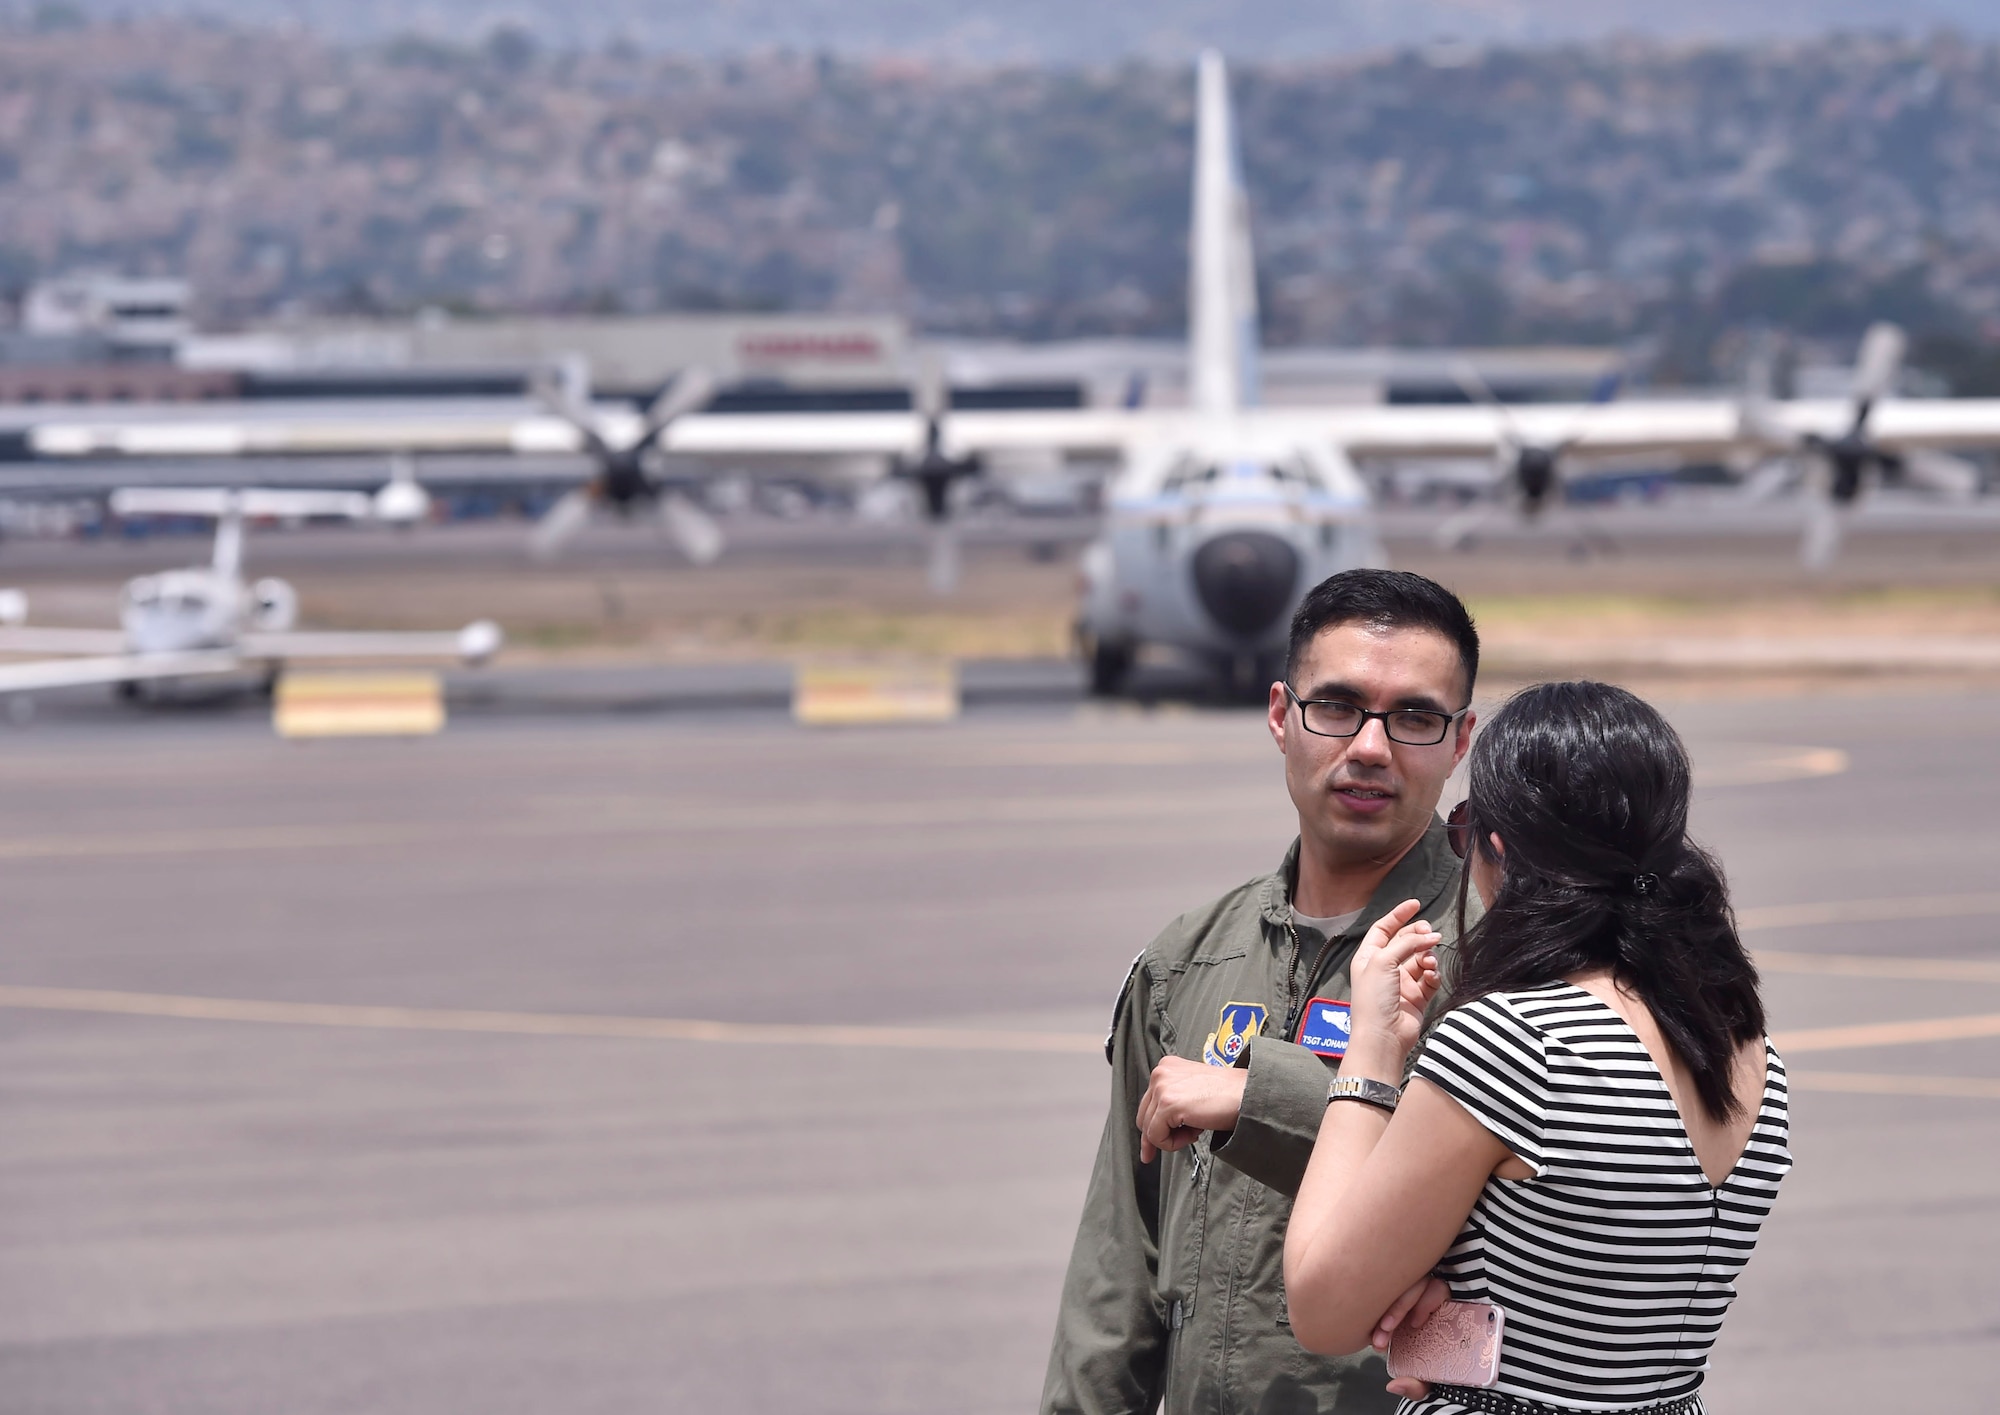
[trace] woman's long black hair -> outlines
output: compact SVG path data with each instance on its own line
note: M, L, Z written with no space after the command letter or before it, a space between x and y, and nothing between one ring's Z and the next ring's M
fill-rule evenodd
M1501 868L1499 887L1483 918L1468 931L1461 927L1459 969L1450 1000L1453 1006L1498 991L1536 986L1601 966L1646 1003L1667 1042L1690 1072L1705 1111L1720 1122L1742 1111L1730 1082L1739 1045L1762 1036L1766 1028L1756 970L1739 938L1719 865L1686 837L1692 772L1683 743L1657 711L1622 688L1593 682L1564 682L1532 686L1511 699L1484 726L1471 754L1467 820L1474 848ZM1488 838L1496 833L1504 851L1495 853Z

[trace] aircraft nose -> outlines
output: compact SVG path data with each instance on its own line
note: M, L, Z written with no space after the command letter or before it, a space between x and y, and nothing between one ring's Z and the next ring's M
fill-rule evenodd
M1300 569L1298 553L1286 540L1264 531L1232 531L1215 536L1200 547L1192 560L1196 590L1205 609L1221 627L1242 638L1253 638L1267 631L1288 608Z

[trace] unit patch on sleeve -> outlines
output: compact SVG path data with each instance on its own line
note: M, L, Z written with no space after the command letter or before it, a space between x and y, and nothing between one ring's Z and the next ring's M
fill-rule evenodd
M1343 1058L1349 1042L1351 1028L1350 1005L1347 1001L1315 997L1307 1005L1298 1036L1298 1044L1322 1057L1336 1059Z
M1203 1060L1212 1066L1229 1067L1234 1065L1252 1038L1258 1035L1267 1015L1266 1007L1256 1004L1231 1001L1222 1005L1217 1029L1207 1037L1203 1050Z

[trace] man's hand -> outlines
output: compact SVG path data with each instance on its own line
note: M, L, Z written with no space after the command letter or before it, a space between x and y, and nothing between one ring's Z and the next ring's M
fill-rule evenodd
M1193 1142L1204 1131L1233 1130L1239 1115L1248 1075L1246 1069L1218 1067L1169 1055L1154 1068L1137 1111L1136 1123L1142 1135L1140 1163L1150 1163L1160 1151L1178 1150Z

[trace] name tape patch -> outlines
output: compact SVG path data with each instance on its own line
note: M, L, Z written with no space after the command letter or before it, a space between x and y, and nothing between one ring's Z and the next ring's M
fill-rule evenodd
M1344 1057L1351 1035L1351 1009L1348 1001L1315 997L1308 1003L1298 1037L1299 1044L1318 1055L1337 1059Z

